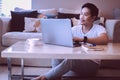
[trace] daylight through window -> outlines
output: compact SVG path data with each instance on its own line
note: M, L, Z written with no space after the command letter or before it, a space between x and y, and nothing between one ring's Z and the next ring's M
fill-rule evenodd
M31 0L0 0L0 14L2 15L9 16L10 15L10 11L13 10L14 10L15 7L17 7L25 9L31 9Z

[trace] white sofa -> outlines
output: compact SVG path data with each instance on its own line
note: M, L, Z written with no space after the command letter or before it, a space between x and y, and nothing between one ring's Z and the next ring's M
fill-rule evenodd
M9 17L1 17L0 20L0 52L4 49L13 44L19 41L24 41L29 38L42 38L42 33L34 33L30 32L32 33L24 32L8 32L10 28L10 22L11 18ZM33 60L29 59L25 59L25 65L30 66L28 65L33 66L50 66L50 60L43 60L31 59ZM18 65L20 64L20 59L13 59L12 62L13 64ZM0 64L6 64L6 59L4 58L0 58Z
M34 38L38 37L36 38L41 38L42 34L40 33L33 33L17 32L8 32L10 27L10 22L11 18L9 17L10 18L6 17L1 17L0 20L0 51L1 51L11 45L18 41L25 41L26 39L36 37ZM108 34L109 40L112 42L120 42L120 35L119 37L120 31L120 20L110 19L106 19L105 24L106 29ZM50 60L46 59L44 60L40 60L36 59L38 60L33 59L35 60L26 59L25 61L25 65L30 66L50 66ZM20 62L20 60L18 59L14 59L13 62L13 64L19 64ZM2 64L6 63L6 59L0 58L0 63Z

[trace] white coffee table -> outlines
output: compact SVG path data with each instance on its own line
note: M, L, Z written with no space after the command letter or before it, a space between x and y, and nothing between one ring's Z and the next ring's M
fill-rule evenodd
M9 79L7 80L11 80L12 76L11 67L12 62L11 64L11 58L20 58L21 60L21 70L22 74L21 72L22 78L21 76L22 80L23 80L24 76L24 59L27 58L36 58L41 59L39 58L44 59L66 59L64 58L71 59L120 59L120 43L110 43L107 45L98 45L94 48L98 47L96 48L100 47L98 48L102 48L105 49L101 51L89 50L84 49L84 47L80 48L82 47L77 47L73 48L60 46L45 44L41 43L41 42L34 46L29 46L25 44L27 43L23 42L18 42L14 44L1 52L1 56L4 58L7 58L8 62L8 69L9 73L8 75Z

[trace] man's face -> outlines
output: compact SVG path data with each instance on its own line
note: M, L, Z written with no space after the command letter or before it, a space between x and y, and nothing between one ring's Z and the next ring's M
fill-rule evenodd
M89 9L85 7L85 9L84 7L81 11L80 18L80 22L82 25L86 25L92 23L93 23L94 19L94 17L92 17Z

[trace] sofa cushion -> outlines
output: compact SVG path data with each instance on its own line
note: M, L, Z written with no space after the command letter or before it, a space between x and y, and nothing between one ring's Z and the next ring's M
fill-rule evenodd
M37 16L37 11L19 11L21 12L17 11L19 12L13 11L11 11L11 15L12 17L11 22L10 31L23 31L24 29L24 17L29 17L36 18Z
M76 14L66 13L62 13L58 12L57 18L69 18L70 19L75 17L75 18L79 19L80 14Z
M80 10L74 9L61 8L59 8L57 18L70 18L68 19L74 18L79 19L80 14Z
M26 39L33 38L38 38L42 39L42 34L40 33L33 33L19 32L7 32L9 33L5 33L2 37L2 45L5 46L9 46L17 42L18 41L25 41Z
M71 19L73 26L79 25L80 24L80 20L75 18L76 17L72 18Z
M25 22L24 32L41 32L40 19L41 18L32 18L26 17L24 18Z
M115 8L113 11L113 15L114 19L120 19L120 8Z
M58 12L63 13L76 14L80 14L80 9L76 9L64 8L60 8L59 7Z
M105 28L105 18L103 17L97 17L95 21L94 20L94 24L98 24L104 26ZM80 20L75 18L76 17L72 18L71 18L73 26L75 26L79 24L80 24Z
M74 18L79 19L80 14L76 14L66 13L62 13L58 12L57 18L62 19L66 18L70 19ZM71 26L73 26L73 23L71 19Z
M53 8L49 8L51 9L40 9L36 10L39 12L37 13L41 13L45 15L46 16L48 17L46 18L56 18L56 16L58 13L57 9Z
M119 24L115 24L118 25L114 28L113 37L113 42L118 43L120 43L120 23L117 23Z

